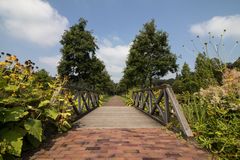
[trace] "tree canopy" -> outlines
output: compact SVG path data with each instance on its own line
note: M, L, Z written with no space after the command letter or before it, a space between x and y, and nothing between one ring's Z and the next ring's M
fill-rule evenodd
M78 24L73 25L70 29L70 30L65 31L60 42L63 46L61 49L62 55L62 57L58 67L58 72L61 77L66 76L68 76L72 81L87 80L90 78L90 71L92 66L93 58L95 55L96 50L98 47L95 42L95 39L90 31L86 30L87 21L81 18Z
M61 49L62 57L58 66L58 72L61 77L67 76L71 85L72 85L84 88L92 89L101 91L105 90L109 91L114 88L113 86L114 84L106 70L103 62L96 57L96 51L98 47L96 43L96 40L92 34L92 32L86 29L87 22L84 18L80 18L79 22L68 29L70 30L65 31L60 42L63 46Z
M173 73L177 71L176 56L175 54L171 53L169 44L168 43L168 35L166 32L157 30L154 20L151 21L144 24L143 28L135 38L132 45L130 49L130 53L127 60L126 65L124 72L124 80L127 84L129 86L139 85L144 86L152 86L152 78L159 78L165 76L169 71Z

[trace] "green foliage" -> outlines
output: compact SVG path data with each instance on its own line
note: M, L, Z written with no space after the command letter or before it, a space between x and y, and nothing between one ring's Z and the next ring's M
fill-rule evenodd
M199 53L196 59L195 66L195 72L191 72L189 66L185 62L181 71L181 75L178 76L173 84L173 88L176 94L177 93L181 93L188 92L192 93L197 92L202 88L206 88L211 85L218 85L222 84L222 79L223 73L226 68L226 67L218 58L214 58L210 59L204 54Z
M28 119L24 122L24 126L28 134L32 135L41 142L42 140L42 124L40 120L34 119Z
M169 71L173 73L177 70L176 60L176 56L170 52L170 48L168 42L168 34L165 32L157 30L155 24L154 20L149 21L151 22L146 23L140 33L136 36L130 49L130 53L127 60L123 78L124 80L121 82L125 82L128 87L132 87L137 85L144 86L152 86L152 79L157 77L161 77L167 74Z
M16 126L12 126L10 127L6 127L1 129L0 131L0 135L1 139L4 143L3 142L4 146L3 147L5 148L4 152L0 154L8 153L16 156L20 156L21 155L21 151L23 143L23 138L26 133L22 128Z
M240 70L240 56L235 62L231 63L227 63L227 68L231 69L236 68L234 69Z
M58 116L58 114L57 110L53 109L45 109L44 112L45 115L50 118L54 120L56 120Z
M185 115L190 125L194 132L196 140L205 148L209 149L213 153L218 155L223 159L227 159L231 160L240 158L240 99L239 101L240 93L240 73L235 70L225 70L223 77L223 86L211 86L204 90L203 89L199 92L193 95L188 93L183 94L179 98L182 102L183 110L184 108Z
M63 34L62 39L60 42L63 46L61 50L62 54L62 58L59 64L58 68L58 72L61 77L68 76L71 80L76 81L81 79L82 80L86 80L90 78L90 73L92 62L92 58L93 56L94 58L96 49L98 48L95 42L95 38L92 36L91 32L86 30L87 21L86 20L81 18L78 24L76 24Z
M41 84L41 87L44 89L48 89L49 87L48 82L49 84L52 80L52 77L50 77L48 72L46 70L42 69L40 70L35 72L35 82Z
M200 87L195 76L195 75L196 74L191 72L189 67L187 63L184 63L183 67L181 71L181 75L177 77L175 81L173 82L172 86L175 93L179 93L188 92L193 93L199 91Z
M233 67L239 70L240 70L240 57L233 63Z
M69 30L65 31L64 36L63 34L62 39L60 42L63 46L61 50L62 53L62 57L58 67L58 73L62 78L67 76L69 79L69 85L80 88L89 89L95 90L110 94L114 93L114 83L111 79L105 68L104 63L96 57L95 53L98 48L96 41L94 37L90 31L86 30L87 21L81 17L78 24L73 25Z
M0 118L0 122L7 123L5 122L18 121L21 119L19 118L22 118L28 114L28 112L23 109L25 108L19 107L15 107L11 108L1 108L0 111L1 111L0 113L1 117Z
M44 138L48 131L46 127L49 123L54 124L59 131L65 131L71 127L68 121L71 115L68 109L68 103L67 99L64 99L65 105L61 106L59 101L51 102L51 98L56 89L62 86L64 84L59 80L53 80L46 76L47 74L37 72L37 75L34 71L34 63L29 60L24 63L26 64L20 64L16 56L12 55L7 55L3 61L0 61L0 132L0 154L2 158L7 159L11 157L15 160L14 156L21 156L21 152L25 149L24 146L37 147ZM59 99L63 97L62 95L58 95ZM44 74L45 76L39 76ZM39 78L44 77L46 78Z
M217 82L214 76L213 70L213 66L210 59L206 57L206 55L199 53L196 59L195 66L195 75L198 83L201 89L202 88L206 88L210 85L216 85L217 83Z
M128 92L123 96L125 104L128 106L133 106L134 105L134 101L132 96L134 91L139 90L137 88L133 88L133 89L128 90Z

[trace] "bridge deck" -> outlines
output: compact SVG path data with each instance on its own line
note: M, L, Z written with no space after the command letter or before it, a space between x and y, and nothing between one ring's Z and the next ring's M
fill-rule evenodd
M126 159L133 160L158 160L162 159L181 160L204 160L209 159L209 153L197 148L186 141L178 139L175 134L163 128L156 122L139 111L133 108L121 106L111 106L114 105L118 105L117 101L121 101L119 97L113 97L105 107L100 107L75 123L80 125L75 129L68 132L60 137L55 139L50 143L39 151L34 154L30 159L38 159L51 160L58 159L66 160L70 159L79 160L83 159L90 160L100 160L111 159L122 160Z
M100 107L96 109L89 114L84 117L77 122L81 128L158 128L162 126L157 122L146 115L144 114L140 111L132 107L114 106L107 106L103 107Z

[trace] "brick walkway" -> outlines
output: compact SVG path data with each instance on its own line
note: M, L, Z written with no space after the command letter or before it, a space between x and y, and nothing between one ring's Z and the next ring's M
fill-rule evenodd
M85 126L84 128L78 127L70 131L55 139L50 143L39 151L34 154L30 159L45 160L79 160L83 159L88 160L103 160L108 159L125 160L123 159L130 160L205 160L210 159L208 153L199 149L185 141L177 138L175 134L159 126L154 125L151 121L152 128L139 128L137 123L131 123L135 127L119 128L89 127ZM114 117L118 116L123 119L120 114L116 114ZM91 118L91 112L88 116ZM126 123L126 121L122 121L121 123ZM103 113L103 117L107 117ZM118 124L118 126L122 126L122 124ZM147 115L141 114L145 117ZM138 116L139 119L143 119L142 118ZM109 107L110 109L115 107ZM98 109L94 111L98 112ZM112 122L108 120L110 124Z

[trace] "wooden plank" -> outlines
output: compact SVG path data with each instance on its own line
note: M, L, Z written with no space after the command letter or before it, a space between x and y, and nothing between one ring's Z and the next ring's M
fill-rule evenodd
M170 85L162 85L162 86L151 89L147 89L136 91L134 93L135 98L134 102L135 106L136 107L143 111L145 106L148 106L149 110L148 115L151 115L151 117L157 117L153 115L157 109L159 110L159 114L158 119L166 125L170 122L171 118L171 114L174 114L177 118L180 124L183 133L188 137L192 137L193 135L188 123L177 100L173 91ZM153 94L153 89L161 89L159 96L157 97ZM173 106L174 113L170 113L170 102L172 103L172 108ZM164 96L164 107L160 106L160 103L163 98ZM147 97L144 98L144 93L147 93ZM173 126L175 129L177 128Z
M81 97L79 92L77 92L78 97L77 95L78 101L78 109L81 114L82 112L82 106L81 101Z
M152 96L151 91L148 91L149 97L149 112L151 115L152 109L153 106L152 105Z
M84 105L89 112L90 110L90 109L86 101L84 94L87 95L85 94L87 93L83 93L83 94L81 94L82 99L84 103Z
M143 97L143 101L144 100L142 109L144 110L147 105L148 108L147 103L149 95L147 94L146 98L145 96L145 101Z
M71 105L74 110L74 112L78 115L80 115L80 113L74 103L72 98L70 98L68 99Z
M173 108L176 113L176 114L178 121L179 121L184 133L185 133L186 136L191 137L193 136L193 134L185 117L182 111L182 109L178 102L172 89L170 88L172 87L168 87L167 89L166 87L166 90L173 105Z
M164 119L165 117L165 122L166 124L169 123L170 114L169 101L169 97L167 92L165 88L164 90L164 94L165 102L165 115Z
M155 111L157 107L157 105L156 104L159 104L164 95L163 93L163 91L161 91L159 97L157 99L151 90L152 97L153 97L153 101L154 101L154 106L152 110L151 114L153 114ZM160 108L160 107L159 108ZM161 110L161 109L160 109Z

